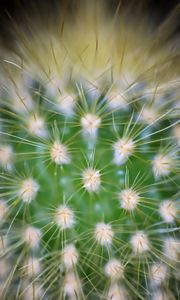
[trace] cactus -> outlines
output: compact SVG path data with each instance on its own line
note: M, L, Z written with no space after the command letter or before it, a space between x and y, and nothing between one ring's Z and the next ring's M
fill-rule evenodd
M180 139L179 108L178 56L172 40L169 44L164 43L165 35L161 32L149 28L149 24L142 17L139 23L137 15L129 22L129 11L123 10L112 16L107 13L105 6L86 0L75 12L55 14L49 17L49 24L34 13L33 22L27 18L24 29L13 22L13 34L16 44L11 51L1 49L1 81L0 112L1 116L0 141L0 235L0 299L55 300L67 299L72 300L89 299L126 300L147 299L158 300L179 299L178 283L179 275L180 242L178 237L179 175L178 148Z

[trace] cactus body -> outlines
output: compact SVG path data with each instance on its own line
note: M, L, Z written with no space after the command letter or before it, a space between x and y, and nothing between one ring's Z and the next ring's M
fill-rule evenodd
M42 23L35 31L35 25L31 23L32 37L15 26L18 48L12 53L2 54L2 84L0 106L1 119L0 168L0 220L1 224L0 249L0 288L1 299L54 300L68 299L73 300L97 299L120 300L150 299L154 300L179 299L178 283L179 275L180 242L178 237L179 223L179 173L178 150L179 143L178 104L178 71L173 64L175 55L169 47L157 46L158 37L155 33L147 37L137 25L137 36L134 37L133 24L128 24L125 14L115 21L104 15L101 6L96 7L99 18L94 24L94 6L89 4L76 12L73 20L59 20L60 36L54 21L48 31Z

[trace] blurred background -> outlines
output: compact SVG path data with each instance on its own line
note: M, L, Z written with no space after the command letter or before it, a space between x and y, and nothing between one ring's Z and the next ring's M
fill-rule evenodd
M60 18L64 23L64 20L71 20L71 26L74 27L74 17L79 7L94 2L95 6L101 3L109 15L110 19L114 17L121 16L121 12L125 12L127 24L131 23L135 33L136 33L136 27L143 30L144 22L149 25L145 30L147 36L153 32L157 34L157 40L160 45L170 45L171 49L176 49L176 58L179 57L180 35L180 0L97 0L17 0L2 0L0 3L0 43L4 53L19 50L19 42L16 33L16 25L28 38L32 35L36 36L36 26L40 27L43 23L48 29L51 22L58 28Z
M31 13L31 10L34 9L47 13L47 14L55 12L57 7L61 6L62 8L70 11L75 9L77 3L81 2L81 0L26 0L0 0L0 15L1 19L0 34L6 39L8 38L9 26L12 26L7 22L12 18L17 21L21 19L26 13ZM179 9L180 0L98 0L104 3L104 5L108 6L108 10L112 14L116 12L117 8L121 9L128 6L132 11L136 10L143 10L144 14L148 16L150 23L156 27L168 17L175 8ZM180 31L179 27L175 29L175 33ZM33 19L33 14L29 16Z

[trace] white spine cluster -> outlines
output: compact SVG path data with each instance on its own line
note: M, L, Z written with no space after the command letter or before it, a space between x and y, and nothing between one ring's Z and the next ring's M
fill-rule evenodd
M84 171L82 176L83 184L84 188L89 192L97 192L99 190L101 182L100 173L100 172L101 171L90 168L85 170Z
M27 129L30 134L41 138L45 138L47 136L47 132L45 126L45 122L43 118L36 115L33 115L29 117L27 121Z
M173 127L173 134L177 141L178 146L180 146L180 125L179 124Z
M29 248L30 247L32 249L37 248L39 245L40 240L41 236L41 232L40 229L36 228L32 226L28 226L24 231L22 234L22 238L23 242L25 242Z
M0 222L3 222L4 221L8 211L8 207L6 203L3 199L0 199Z
M151 124L152 125L155 123L158 118L158 116L157 109L156 109L152 107L146 107L146 109L145 107L141 113L140 119L141 119L143 123L145 123L149 125Z
M175 219L177 214L177 210L176 203L173 203L175 202L168 200L164 200L166 201L161 202L159 209L159 212L162 218L166 223L170 223L174 222Z
M79 256L77 251L74 245L72 244L68 244L68 246L67 244L63 250L62 257L62 261L65 267L65 268L69 269L76 265L78 261L78 256Z
M0 258L0 280L6 279L8 277L10 270L10 265L7 259L3 258Z
M57 100L57 109L64 115L68 117L72 117L73 116L76 102L75 100L75 96L69 95L64 95L60 96Z
M140 198L138 194L132 189L124 189L126 190L122 190L119 194L119 199L121 207L125 209L126 210L130 210L130 211L134 210L137 206L137 205L139 202Z
M116 284L118 283L114 283L110 286L107 296L107 300L128 300L129 298L127 297L127 293L124 287L120 285Z
M67 146L59 142L54 142L54 143L51 148L50 153L52 161L53 161L58 165L69 164L70 162L70 157L69 155Z
M120 279L124 276L123 275L124 268L120 261L116 259L112 259L106 264L105 269L105 275L111 279L111 280L115 280Z
M100 126L101 122L101 118L96 115L88 113L89 114L84 115L81 119L81 123L83 131L83 133L86 137L95 138L96 138L98 130L98 129Z
M81 288L81 286L79 278L72 272L68 272L65 277L64 284L64 294L69 297L73 300L77 299L77 295L79 295Z
M153 164L153 170L155 177L159 177L169 175L171 173L173 165L173 161L171 156L169 155L158 154L154 157Z
M38 282L32 282L30 285L29 282L25 282L24 285L24 290L22 291L23 297L24 300L37 300L41 299L43 294L43 290L41 286Z
M124 137L124 138L119 139L118 141L114 143L113 147L114 151L114 162L116 165L120 165L124 164L133 153L135 148L135 145L132 139Z
M155 290L152 294L152 300L170 300L171 298L170 299L168 293L167 293L164 291L160 289Z
M178 262L180 257L180 240L177 239L172 237L169 237L165 239L164 242L163 248L163 252L167 260L173 262Z
M68 207L65 205L61 205L57 210L55 216L55 220L56 224L60 227L60 229L64 230L65 229L71 228L73 227L75 223L75 219L73 211Z
M157 262L153 264L150 269L150 277L151 285L153 286L157 286L164 282L167 278L168 272L166 265L160 262Z
M128 108L128 104L124 97L120 94L114 94L110 95L107 101L107 104L110 110L117 110L121 109L126 110Z
M2 167L2 168L7 170L10 171L12 170L12 166L13 160L14 155L12 147L9 145L0 145L0 167Z
M40 263L38 259L34 257L30 257L27 262L26 266L25 267L26 271L26 275L31 278L36 276L40 273L41 269L41 267Z
M103 246L109 246L113 243L112 242L114 236L114 233L112 229L110 224L106 224L101 222L96 225L95 232L95 238L100 245Z
M0 256L3 256L5 253L7 249L8 244L7 237L5 236L0 236Z
M148 238L146 234L142 231L139 231L132 236L130 241L131 243L132 248L134 253L138 255L144 253L150 249L150 246Z
M18 191L19 196L23 201L24 202L31 202L36 196L39 190L39 184L32 178L28 178L24 180L23 180L20 186L19 193Z

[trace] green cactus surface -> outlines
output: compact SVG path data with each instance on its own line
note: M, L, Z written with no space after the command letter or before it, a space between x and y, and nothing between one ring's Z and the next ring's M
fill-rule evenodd
M0 299L5 300L89 300L144 300L180 300L178 282L180 277L179 268L180 249L179 232L179 163L180 128L179 121L179 76L177 66L175 48L158 44L160 34L153 31L147 34L146 27L142 30L137 22L137 33L134 33L133 24L128 24L125 13L117 20L97 9L98 21L94 23L94 6L86 3L72 17L50 19L50 27L45 28L45 22L38 20L31 22L23 30L15 23L14 28L14 37L16 45L13 50L1 49L0 129ZM147 23L141 19L141 25Z

